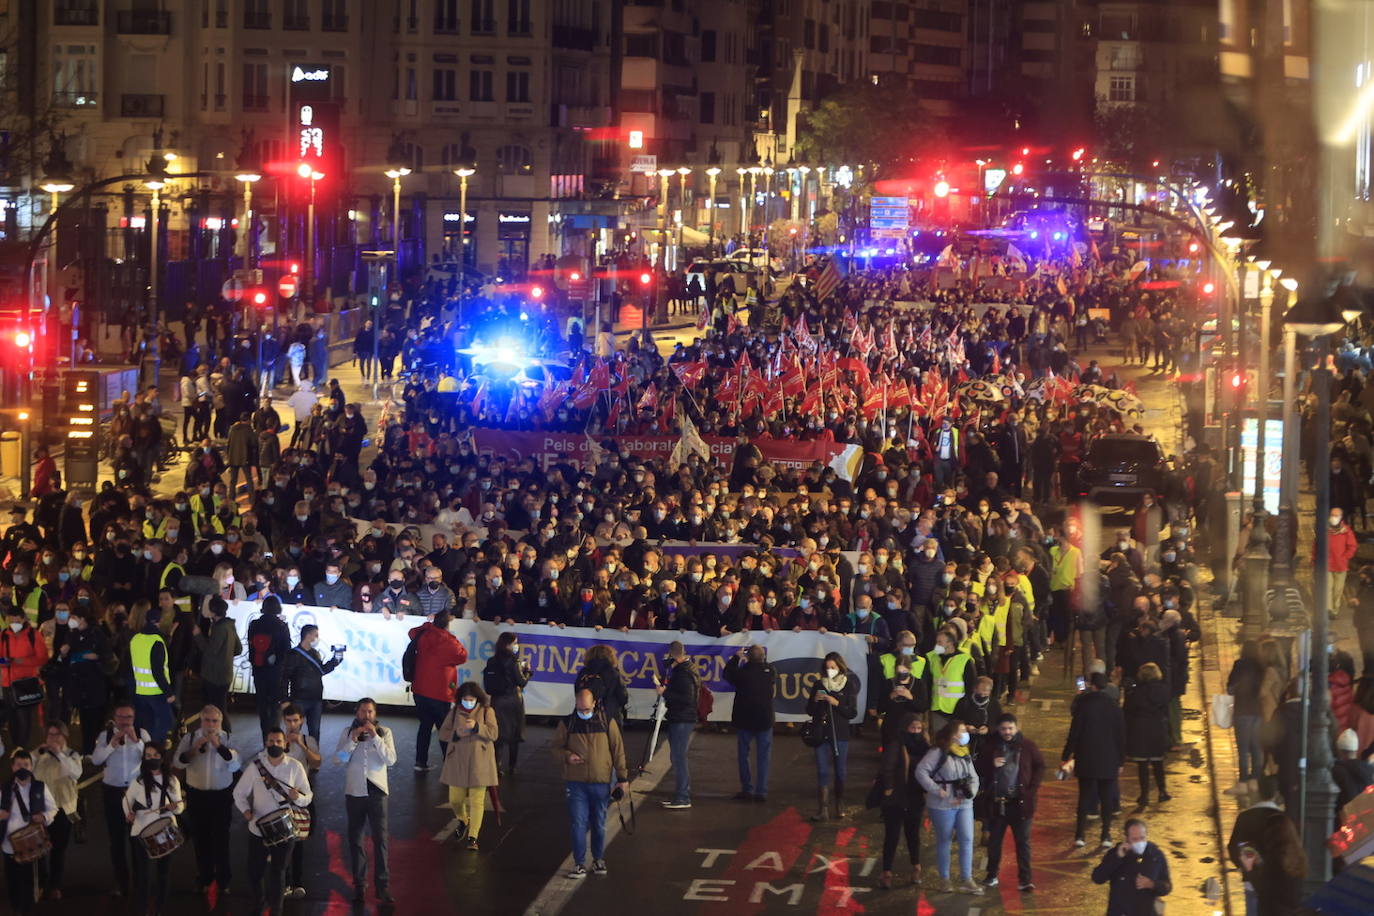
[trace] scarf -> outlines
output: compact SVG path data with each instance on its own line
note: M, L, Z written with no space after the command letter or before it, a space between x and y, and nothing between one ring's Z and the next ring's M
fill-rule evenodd
M824 688L830 693L837 694L841 692L845 686L847 679L846 674L839 674L832 678L827 676L823 676L821 681Z
M956 743L946 750L949 756L965 758L969 756L969 749L968 745L963 745Z

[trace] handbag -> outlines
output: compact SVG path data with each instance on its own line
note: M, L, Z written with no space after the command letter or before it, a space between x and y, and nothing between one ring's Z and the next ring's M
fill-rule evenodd
M11 686L11 699L14 705L21 708L37 705L44 699L44 691L42 683L39 678L33 677L16 679Z
M1212 716L1213 724L1222 729L1229 729L1233 727L1234 721L1234 697L1228 694L1215 694L1212 698Z
M815 748L824 745L827 740L820 727L813 718L802 723L800 731L801 739L806 746Z

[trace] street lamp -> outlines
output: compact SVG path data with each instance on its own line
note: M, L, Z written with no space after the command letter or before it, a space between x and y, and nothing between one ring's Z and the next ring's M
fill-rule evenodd
M735 171L738 177L739 187L741 222L741 229L747 243L749 228L749 202L746 189L746 181L747 167L737 167Z
M685 220L687 213L686 180L692 169L683 165L676 170L679 177L679 228L674 263L676 269L682 260L682 253L684 245Z
M1296 512L1296 501L1298 489L1298 433L1295 414L1296 386L1296 331L1285 323L1283 327L1284 333L1284 379L1282 412L1283 432L1283 454L1280 503L1281 512L1294 516ZM1295 302L1299 284L1295 278L1285 276L1280 282L1288 294L1288 302Z
M667 266L666 252L667 248L667 212L670 177L676 173L674 169L665 168L658 170L660 185L657 214L659 243L658 260L658 280L649 301L645 306L643 314L642 327L647 342L648 314L650 305L654 308L656 315L659 305L659 288L662 284L662 279L666 272Z
M462 325L465 294L466 290L467 241L467 216L466 207L468 179L475 174L475 168L466 166L454 169L454 174L460 179L460 252L458 272L459 288L458 294L459 298L457 311L459 324Z
M144 181L144 186L152 192L150 218L148 223L150 231L148 319L156 329L158 308L158 230L161 200L160 193L167 183L162 177L153 177ZM157 369L151 383L157 384Z
M76 186L65 174L57 175L50 173L40 186L42 190L50 194L52 198L52 211L55 219L60 203L60 195L71 191ZM59 249L58 242L58 224L54 222L53 229L52 254L45 262L45 271L47 275L43 286L45 298L51 299L50 292L55 280L60 265L56 263ZM76 366L77 313L75 304L71 318L71 329L72 351L71 368Z
M752 232L752 219L754 209L757 205L757 191L758 177L763 171L762 167L755 165L747 169L750 176L750 189L749 193L751 221L749 234L746 238L746 248L751 250L755 247ZM766 222L761 225L761 233L766 236L767 228Z
M705 170L708 177L708 198L707 205L709 225L708 230L708 255L713 258L715 254L714 242L715 236L715 222L716 184L717 178L722 170L718 167L713 166Z
M315 226L316 182L326 176L308 163L302 162L298 167L297 172L299 176L310 180L307 220L307 238L306 271L303 298L307 307L313 309L315 281Z
M252 185L263 177L259 172L244 171L235 175L236 180L242 183L244 190L243 194L244 204L242 224L240 234L240 239L242 247L241 254L244 268L248 270L251 266L252 251L251 228L253 219L252 202Z
M1307 886L1313 889L1323 886L1331 877L1331 859L1326 843L1331 832L1337 790L1331 776L1332 761L1329 735L1328 640L1330 597L1329 592L1327 519L1330 511L1330 377L1327 367L1327 338L1346 324L1336 295L1299 301L1289 308L1282 321L1297 334L1310 338L1315 345L1317 362L1312 381L1318 400L1314 426L1317 439L1311 474L1316 491L1314 564L1313 562L1309 678L1306 688L1309 709L1305 737L1307 747L1299 762L1302 772L1301 801L1303 839L1308 859ZM1297 460L1297 454L1288 454L1284 461Z

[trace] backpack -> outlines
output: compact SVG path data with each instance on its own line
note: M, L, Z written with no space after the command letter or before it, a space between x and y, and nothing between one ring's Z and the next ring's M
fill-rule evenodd
M408 683L414 683L416 676L416 670L418 658L418 651L419 633L409 643L402 657L401 664L403 680Z
M699 724L706 724L714 707L714 700L713 693L705 683L698 679L697 684L698 688L697 699L697 720Z
M491 696L499 696L508 692L508 680L502 663L496 656L492 656L487 662L483 671L483 688Z

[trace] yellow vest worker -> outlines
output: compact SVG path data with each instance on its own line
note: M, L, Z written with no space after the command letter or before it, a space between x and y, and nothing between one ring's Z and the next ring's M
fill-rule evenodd
M131 639L129 652L136 696L163 696L170 692L170 675L166 642L159 633L140 632Z
M951 656L943 656L934 651L926 655L931 667L935 695L932 700L932 710L946 715L952 715L957 704L966 692L966 672L968 665L972 663L972 657L966 652L962 650Z

